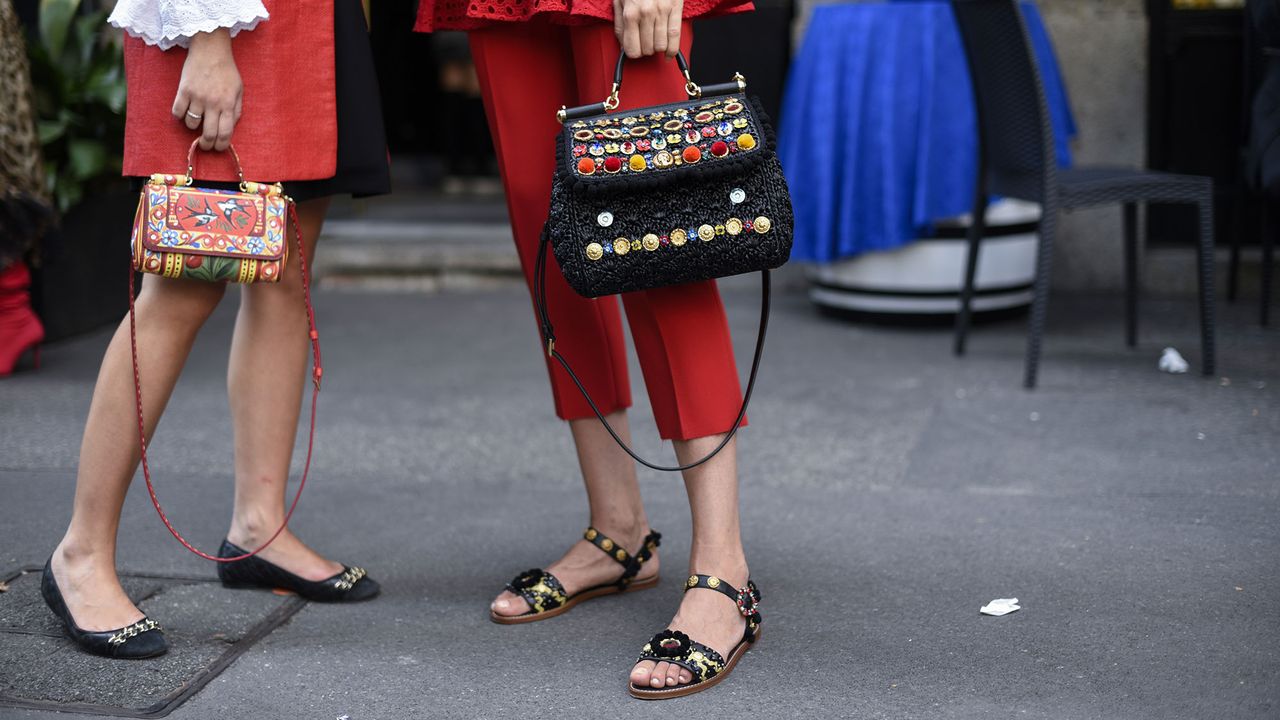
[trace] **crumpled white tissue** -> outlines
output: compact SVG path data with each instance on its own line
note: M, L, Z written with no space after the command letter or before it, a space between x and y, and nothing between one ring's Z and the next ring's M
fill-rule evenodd
M1180 354L1175 348L1169 347L1164 349L1163 354L1159 361L1159 370L1169 373L1180 374L1188 372L1189 364Z
M980 608L980 613L992 616L1003 616L1017 611L1021 609L1017 598L1004 598L1000 599L995 599L986 605Z

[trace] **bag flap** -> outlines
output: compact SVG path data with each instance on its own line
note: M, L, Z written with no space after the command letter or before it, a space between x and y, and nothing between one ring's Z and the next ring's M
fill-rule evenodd
M286 201L277 185L245 183L244 190L209 189L170 183L153 177L142 189L142 202L145 207L146 228L142 243L150 251L194 254L266 261L280 260L285 254Z
M699 98L671 104L636 109L566 121L557 144L557 171L575 192L590 192L665 185L685 178L740 174L752 168L772 154L771 128L756 103L739 94L710 98Z

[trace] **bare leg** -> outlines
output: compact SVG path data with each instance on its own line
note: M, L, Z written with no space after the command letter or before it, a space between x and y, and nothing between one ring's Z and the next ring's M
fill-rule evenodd
M741 540L735 438L722 452L710 461L683 474L691 508L693 529L690 563L690 572L718 576L738 589L747 583L749 572ZM731 601L720 593L699 590L685 593L678 610L669 627L681 631L726 656L742 637L746 623ZM688 683L693 679L689 671L671 663L645 661L637 664L630 675L633 683L658 688ZM714 449L724 435L716 435L675 443L676 454L682 465L694 461Z
M635 552L650 529L641 498L634 462L617 446L596 418L569 421L588 496L591 525L623 545L629 552ZM621 573L620 566L590 542L579 539L562 558L548 566L547 570L560 580L569 594L585 588L615 580ZM527 603L517 595L504 590L495 601L491 608L501 615L519 615L529 611ZM606 416L625 441L631 439L625 409ZM653 559L644 565L637 577L643 580L658 574L659 564L656 552Z
M66 533L53 554L52 566L58 585L77 625L89 631L112 630L135 622L144 617L121 588L115 569L116 538L123 502L139 461L128 317L112 338L100 369L82 441L72 519ZM168 279L147 275L136 303L139 368L142 380L147 439L151 439L200 327L216 307L224 292L224 285L196 281Z
M278 283L244 285L230 353L228 386L235 441L235 503L228 540L250 550L265 542L282 522L286 509L286 488L304 389L308 381L309 345L301 279L297 263L289 262ZM343 566L316 554L287 529L259 556L309 580L320 580L342 572ZM330 201L323 199L297 205L304 249L310 262Z

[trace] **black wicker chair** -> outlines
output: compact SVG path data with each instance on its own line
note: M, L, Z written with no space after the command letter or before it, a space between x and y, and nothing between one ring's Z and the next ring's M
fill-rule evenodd
M963 355L970 325L975 274L990 196L996 195L1041 203L1042 212L1024 380L1027 389L1036 386L1047 307L1058 210L1123 203L1126 293L1126 336L1129 346L1136 346L1138 275L1137 211L1139 202L1186 203L1199 206L1200 239L1198 249L1202 368L1205 375L1214 374L1213 187L1210 178L1159 173L1137 169L1104 167L1058 170L1052 129L1038 67L1016 0L951 0L968 60L975 94L979 131L979 173L968 241L968 256L955 332L955 354Z

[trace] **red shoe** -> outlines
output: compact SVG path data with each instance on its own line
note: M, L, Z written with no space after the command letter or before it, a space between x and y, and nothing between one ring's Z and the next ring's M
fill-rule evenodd
M24 262L18 261L0 271L0 377L6 377L12 374L21 356L29 350L33 351L35 368L39 369L40 359L39 347L44 338L44 329L30 304L30 274Z

